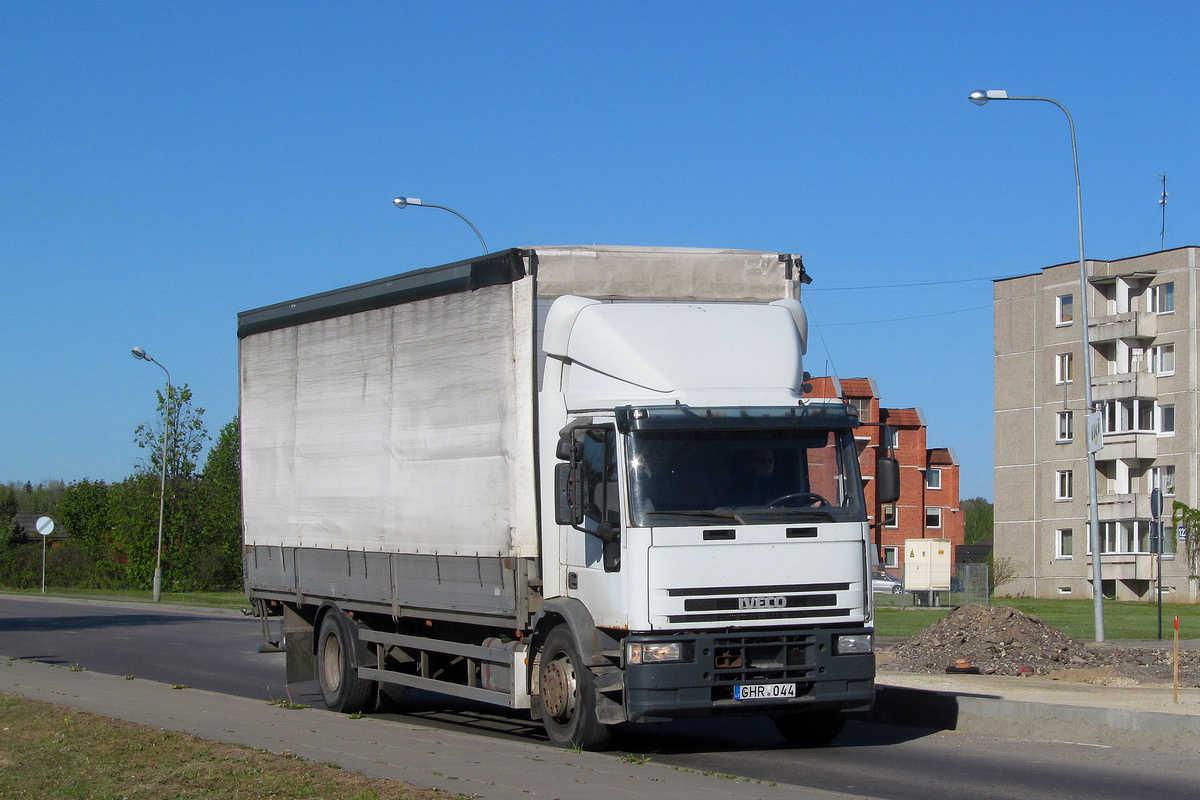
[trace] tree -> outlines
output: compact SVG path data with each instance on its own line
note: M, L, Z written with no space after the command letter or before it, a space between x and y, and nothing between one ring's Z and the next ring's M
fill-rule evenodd
M96 588L111 585L124 585L124 565L128 559L121 545L122 535L110 525L109 516L110 486L102 481L93 482L85 479L67 486L58 503L58 513L60 521L74 543L78 543L94 561L96 566Z
M1178 501L1173 502L1172 525L1173 529L1183 525L1185 532L1185 537L1183 541L1183 549L1187 564L1190 577L1195 578L1200 577L1200 511Z
M1016 566L1011 558L995 558L994 552L988 555L987 562L990 591L993 595L996 589L1016 578L1017 574Z
M221 430L206 461L200 483L203 527L192 558L197 582L208 588L226 588L238 585L241 578L241 495L240 420L236 417Z
M993 536L994 516L994 505L980 496L962 501L960 507L964 514L965 536L965 543L970 544L991 541Z
M209 439L203 420L204 409L192 407L192 393L186 383L181 387L171 386L169 396L165 396L162 391L157 392L158 402L158 418L152 423L139 425L135 432L135 443L141 448L149 451L149 458L139 460L138 467L143 474L160 474L162 469L163 431L169 428L170 432L167 442L167 478L190 478L196 473L196 460Z
M20 543L22 537L16 522L16 515L18 511L18 504L16 494L10 487L0 485L0 545L7 546L13 546Z

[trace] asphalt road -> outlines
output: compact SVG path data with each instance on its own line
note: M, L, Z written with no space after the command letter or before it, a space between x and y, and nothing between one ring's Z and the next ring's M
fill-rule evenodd
M644 754L663 764L893 800L1001 800L1037 797L1089 800L1200 796L1200 758L1059 742L1028 742L851 722L833 747L807 751L787 749L766 719L724 720L621 726L613 755ZM312 682L285 688L283 654L257 654L260 622L232 612L0 597L0 655L67 665L78 664L92 671L124 675L265 700L283 697L315 705L321 703ZM542 730L524 714L420 692L408 693L402 718L426 725L479 732L482 744L492 735L544 742Z

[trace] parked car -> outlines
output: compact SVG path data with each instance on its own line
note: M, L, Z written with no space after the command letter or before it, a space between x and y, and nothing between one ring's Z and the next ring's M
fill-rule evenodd
M872 588L874 593L885 593L898 595L903 592L903 583L894 577L883 571L875 571L872 576Z

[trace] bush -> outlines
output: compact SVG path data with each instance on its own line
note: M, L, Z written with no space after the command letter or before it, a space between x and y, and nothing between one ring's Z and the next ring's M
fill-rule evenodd
M82 544L76 541L53 542L46 550L46 586L58 588L120 588L103 575L96 561ZM0 550L0 587L8 589L39 589L42 584L42 542L40 541Z

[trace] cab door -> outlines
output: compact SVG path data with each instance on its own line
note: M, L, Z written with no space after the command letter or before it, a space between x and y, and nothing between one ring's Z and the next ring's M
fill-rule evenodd
M608 424L577 428L572 431L573 440L571 478L575 485L572 524L560 526L568 595L577 598L587 606L599 626L622 626L627 624L621 570L622 533L623 529L618 446L615 428Z

